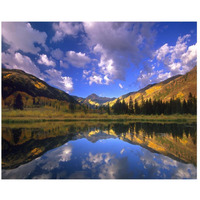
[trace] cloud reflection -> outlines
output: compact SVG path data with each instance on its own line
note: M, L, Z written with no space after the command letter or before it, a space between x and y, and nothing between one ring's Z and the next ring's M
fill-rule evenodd
M131 178L132 176L132 174L127 170L128 168L128 161L127 157L119 158L118 158L110 153L98 153L93 155L90 151L87 158L82 161L82 169L86 170L87 169L92 171L92 176L103 179L107 179L126 178Z
M166 156L160 154L152 153L143 148L140 157L141 162L142 162L147 173L145 174L146 178L154 178L152 177L159 178L165 178L182 179L187 178L192 179L197 178L197 172L195 167L191 164L186 164L170 158Z
M72 145L67 143L66 144L56 149L54 149L48 152L44 155L26 164L22 165L15 169L9 170L2 170L2 177L4 178L8 178L23 179L31 177L31 178L42 179L49 179L53 177L53 174L51 173L50 172L57 168L59 168L60 163L62 162L66 162L70 161L72 154ZM35 175L36 172L38 167L40 168L40 174Z
M72 146L69 144L68 143L64 144L61 148L58 148L53 151L48 152L45 156L41 161L41 163L46 163L41 167L46 170L51 170L55 168L58 168L61 161L62 162L66 162L70 160L71 159L72 151Z

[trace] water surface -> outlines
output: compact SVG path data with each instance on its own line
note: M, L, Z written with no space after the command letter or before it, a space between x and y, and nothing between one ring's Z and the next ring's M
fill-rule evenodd
M195 179L197 176L196 124L184 124L170 123L166 124L152 123L126 123L70 122L44 122L42 123L10 124L2 124L2 179L70 179L131 179L182 179L184 178Z

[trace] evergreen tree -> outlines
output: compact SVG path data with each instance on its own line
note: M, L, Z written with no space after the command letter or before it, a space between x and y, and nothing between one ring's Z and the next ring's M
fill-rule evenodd
M186 100L184 99L182 106L182 113L184 114L188 113L188 109Z
M135 114L140 114L140 108L136 99L135 100Z
M118 98L116 102L113 106L113 112L116 114L120 114L120 104L121 104L119 99Z
M121 107L120 111L122 111L119 113L123 114L127 114L128 112L128 105L126 104L124 98L121 105Z
M129 112L129 114L134 114L133 103L131 96L130 96L128 108Z
M108 102L107 108L107 112L110 116L110 107Z
M24 103L23 105L23 103L21 94L18 94L16 97L13 107L14 109L18 109L23 110Z

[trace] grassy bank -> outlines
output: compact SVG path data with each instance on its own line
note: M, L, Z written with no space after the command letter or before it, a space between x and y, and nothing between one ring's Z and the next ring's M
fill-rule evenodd
M106 113L102 114L94 113L88 113L86 114L82 112L72 113L67 113L59 111L42 108L37 109L15 110L2 110L2 121L5 122L26 122L33 121L161 121L165 122L169 121L182 122L187 121L192 122L196 122L197 120L197 116L195 115L182 115L178 114L172 115L109 115Z

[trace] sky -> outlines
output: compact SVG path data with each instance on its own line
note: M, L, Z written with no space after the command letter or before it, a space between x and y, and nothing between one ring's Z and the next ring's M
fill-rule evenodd
M2 67L10 69L20 69L45 81L50 85L60 89L72 95L82 97L86 97L91 94L95 93L100 96L113 97L118 97L130 92L136 91L150 84L159 82L178 74L184 74L192 69L197 63L197 22L2 22Z

